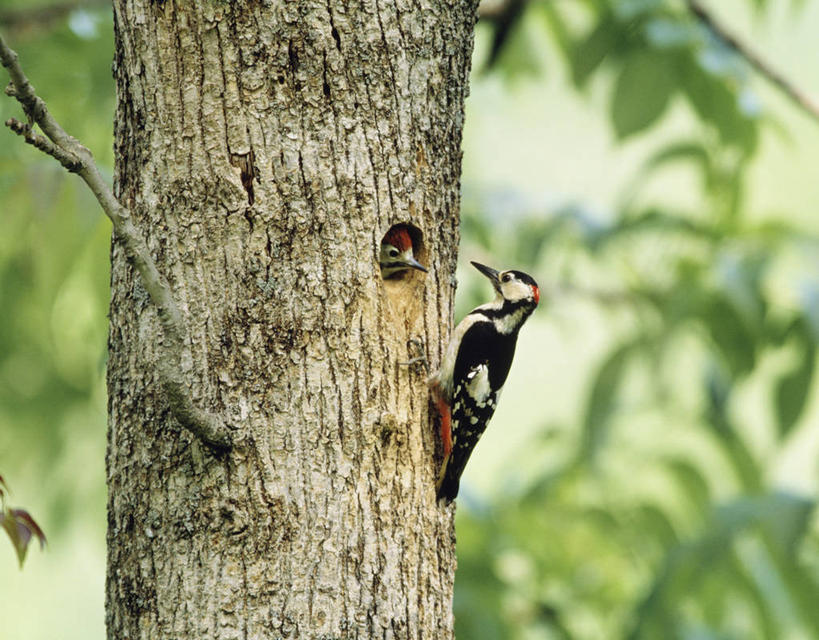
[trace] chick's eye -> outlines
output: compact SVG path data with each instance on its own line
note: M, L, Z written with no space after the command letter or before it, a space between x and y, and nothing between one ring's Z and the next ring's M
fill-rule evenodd
M391 257L397 257L399 253L397 249L393 248L391 250L390 248L389 255Z

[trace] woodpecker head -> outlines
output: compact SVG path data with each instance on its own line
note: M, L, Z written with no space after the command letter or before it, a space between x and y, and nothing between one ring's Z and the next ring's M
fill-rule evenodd
M540 298L539 287L533 278L527 274L520 271L512 270L498 271L482 264L472 261L471 264L490 280L498 295L498 299L534 308L538 303Z
M389 230L382 241L379 262L383 279L394 277L409 269L417 269L427 273L427 269L414 258L412 241L407 229L402 226L396 226Z

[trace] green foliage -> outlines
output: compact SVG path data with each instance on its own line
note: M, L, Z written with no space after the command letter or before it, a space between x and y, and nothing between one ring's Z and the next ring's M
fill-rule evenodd
M105 403L104 376L110 228L102 218L96 201L79 179L2 127L0 140L0 306L4 311L0 326L0 465L51 538L52 548L44 562L52 568L73 550L66 541L78 530L98 532L101 539L105 509L104 464ZM84 141L104 168L112 165L113 84L111 78L112 31L108 9L75 11L54 21L41 21L34 2L0 2L0 28L10 45L17 51L33 84L68 131ZM40 585L39 592L65 584L64 607L69 608L86 598L102 603L102 592L89 592L91 577L53 575L48 587ZM40 558L29 556L25 572L9 578L4 596L9 612L24 609L26 581L36 579ZM21 544L39 534L34 521L21 510L7 510L3 525L9 535L13 527ZM4 617L4 633L36 639L41 625L28 626L24 635L15 632L17 623L12 614ZM21 108L4 95L0 103L0 121L22 117ZM21 562L26 547L16 545Z
M661 140L624 186L607 219L578 202L543 209L518 197L514 223L499 233L499 220L510 214L495 207L493 194L465 193L463 243L539 275L551 317L592 315L611 330L610 344L585 372L586 390L574 421L558 426L544 402L541 437L526 442L516 461L538 460L512 490L478 503L466 487L459 503L459 570L456 587L456 630L460 638L744 638L819 637L819 540L815 493L792 492L778 485L776 470L798 436L809 428L806 419L816 388L817 315L815 261L819 239L780 214L775 222L758 223L747 214L748 181L770 118L763 118L749 65L677 3L658 0L591 0L581 3L533 3L521 20L540 21L565 62L568 79L578 92L608 91L608 118L615 138L626 145L643 135ZM685 205L655 185L682 172L697 179ZM655 136L673 109L689 121L684 137ZM542 354L543 367L553 366L548 353Z

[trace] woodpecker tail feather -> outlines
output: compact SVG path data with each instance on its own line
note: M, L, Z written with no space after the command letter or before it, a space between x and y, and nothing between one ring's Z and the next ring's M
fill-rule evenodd
M457 496L459 491L460 479L465 466L465 461L460 462L451 455L446 457L443 463L436 488L437 488L437 500L443 500L448 503L453 501Z
M436 487L438 500L443 500L448 503L453 501L458 494L460 478L460 474L454 474L448 472L449 464L449 456L444 461Z
M439 500L444 495L441 493L442 487L446 487L446 498L449 502L457 495L459 478L455 478L454 491L451 479L447 479L447 470L451 456L453 445L452 435L451 412L450 407L435 376L429 380L435 406L439 414L439 425L444 457L436 485Z

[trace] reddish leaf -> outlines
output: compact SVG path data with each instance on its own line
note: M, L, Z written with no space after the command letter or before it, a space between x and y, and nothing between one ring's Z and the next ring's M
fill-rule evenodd
M9 512L4 513L0 513L0 525L7 533L17 554L19 563L21 567L25 558L26 548L20 537L20 532L14 519Z
M30 515L25 510L19 509L9 509L4 512L0 512L0 525L7 533L17 554L20 566L22 567L32 535L35 535L39 540L42 548L45 544L46 540L45 536L41 529Z
M30 539L31 535L35 535L38 539L41 545L41 549L44 548L47 540L45 534L36 522L28 512L22 509L11 509L12 516L16 519L18 527L24 527L28 533L26 539Z

